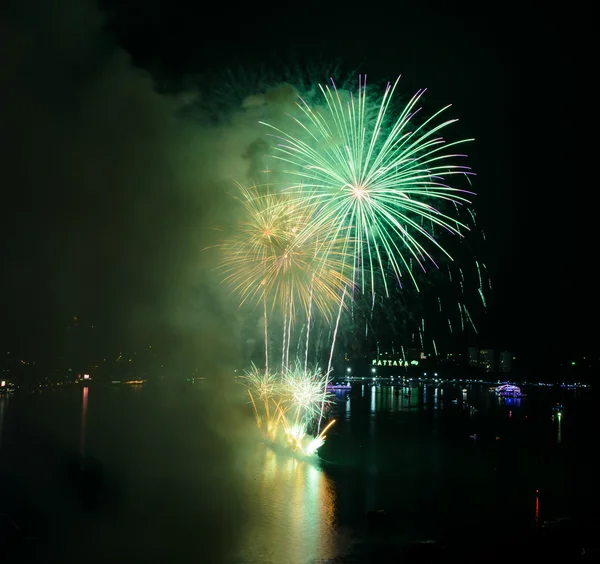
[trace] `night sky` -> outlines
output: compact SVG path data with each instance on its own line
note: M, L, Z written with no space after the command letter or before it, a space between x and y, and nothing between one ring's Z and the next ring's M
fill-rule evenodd
M174 348L197 341L200 334L227 333L228 304L209 299L211 277L200 251L222 202L228 164L218 165L218 175L207 172L214 165L204 148L220 141L198 134L178 109L187 99L218 83L218 76L253 76L266 68L275 75L287 67L310 68L337 62L344 71L358 71L379 82L403 74L402 92L428 87L427 102L438 107L452 102L461 135L477 138L468 151L476 179L478 221L488 236L484 254L495 285L484 337L492 345L528 354L540 346L562 350L592 342L581 343L594 306L586 290L590 277L575 284L576 273L564 233L558 233L556 194L565 188L558 176L545 180L550 158L542 147L551 131L535 127L537 113L544 122L554 103L544 99L548 79L538 51L541 32L532 32L511 5L487 15L464 3L442 9L435 3L418 3L419 8L395 4L388 13L382 5L328 3L279 5L248 4L241 8L226 4L207 13L200 3L148 0L103 0L100 12L90 3L71 0L51 8L42 0L20 0L2 8L0 46L3 151L0 156L3 190L2 248L3 272L1 299L3 334L7 343L35 354L61 345L54 327L76 314L97 321L108 349L120 341L172 340ZM581 270L592 274L591 258ZM578 304L586 304L583 318Z

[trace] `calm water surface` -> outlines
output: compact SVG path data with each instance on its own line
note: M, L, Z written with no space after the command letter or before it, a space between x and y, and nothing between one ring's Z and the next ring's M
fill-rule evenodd
M214 392L205 386L122 388L93 386L0 398L0 512L12 514L27 538L13 542L14 561L24 561L25 554L36 561L89 562L234 562L239 563L392 562L408 543L431 539L453 544L486 546L512 535L527 535L548 518L591 513L598 489L593 478L595 401L589 393L532 388L527 399L501 401L481 386L423 386L410 390L356 384L350 396L338 395L337 421L320 453L322 461L311 464L274 451L259 440L248 405L236 385ZM89 477L83 483L77 469L81 452L89 462ZM387 519L369 519L367 512L385 508ZM565 411L559 419L551 408L560 400Z

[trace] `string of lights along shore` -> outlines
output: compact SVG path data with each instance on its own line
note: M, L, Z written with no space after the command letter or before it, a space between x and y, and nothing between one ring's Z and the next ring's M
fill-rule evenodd
M218 271L242 303L258 308L264 321L264 366L251 365L244 377L258 424L270 441L284 445L303 456L315 456L334 420L329 418L327 390L340 322L384 306L398 292L416 295L429 272L441 272L452 280L456 262L445 242L468 237L474 227L472 173L462 148L473 139L446 140L457 120L449 115L450 105L425 116L420 106L425 90L419 90L403 104L398 94L400 78L381 89L367 85L366 76L359 76L355 87L337 87L333 79L308 94L299 93L294 107L275 123L260 121L270 142L264 152L269 164L269 178L238 186L237 200L242 210L241 220L220 245L222 260ZM447 306L460 316L457 329L448 316L449 331L463 329L469 324L476 329L466 304L459 302ZM477 263L479 295L485 307L483 267ZM462 287L465 277L460 267L454 275ZM424 326L417 329L417 338L424 339Z

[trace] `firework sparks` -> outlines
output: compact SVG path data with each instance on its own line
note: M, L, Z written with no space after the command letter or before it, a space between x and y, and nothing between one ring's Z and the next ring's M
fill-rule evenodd
M329 228L316 220L317 208L313 206L298 205L301 197L298 193L275 193L264 187L245 187L238 185L241 192L240 200L244 209L243 218L234 237L222 244L223 259L221 267L225 275L225 279L239 295L242 304L249 300L265 300L291 310L291 319L299 306L306 314L314 305L325 317L330 317L342 291L351 283L344 273L348 268L344 261L348 259L341 246L348 238L333 239Z
M257 426L263 430L270 441L282 443L288 446L293 451L306 456L312 456L324 444L325 434L333 424L333 419L315 436L310 435L310 428L316 419L322 417L322 405L330 403L330 395L327 391L324 377L320 370L306 371L299 361L294 367L276 375L258 369L254 366L245 373L244 381L256 416Z
M294 117L289 129L301 131L298 135L264 122L278 142L275 156L288 167L287 173L311 191L309 202L318 204L320 212L312 227L328 226L333 232L346 227L344 248L352 257L352 279L364 288L368 282L373 289L377 271L388 293L386 270L390 267L399 283L404 272L417 284L408 262L412 256L423 270L426 262L436 263L427 247L433 247L449 256L434 235L433 226L460 236L459 228L469 229L457 219L445 214L433 205L451 202L458 205L471 203L464 196L472 193L449 186L446 179L450 176L472 174L467 166L453 163L463 154L452 153L452 148L469 140L446 143L439 132L457 120L447 120L434 125L444 108L419 125L414 122L419 110L417 106L425 90L417 92L394 121L388 109L399 79L393 85L388 84L378 107L375 111L366 91L366 79L359 77L358 93L345 101L333 82L328 86L320 87L325 106L314 109L302 98L298 103L299 117Z
M223 277L243 303L261 304L264 317L265 369L252 366L244 379L259 427L271 441L285 444L295 452L311 456L324 444L325 434L335 421L328 422L324 406L330 402L327 387L340 320L347 296L354 316L360 287L364 307L370 297L370 321L376 309L385 309L384 301L408 289L401 278L412 280L411 292L419 291L418 279L430 263L437 268L452 260L450 240L440 236L445 233L461 240L470 229L469 222L475 223L475 215L468 207L471 192L455 187L450 180L472 176L470 169L459 162L464 156L455 148L471 139L448 142L440 135L457 120L441 118L447 107L418 122L419 104L425 90L420 90L397 112L391 104L399 79L388 85L379 101L367 93L365 78L359 77L357 93L351 95L338 90L332 80L331 86L320 86L321 102L314 104L301 98L286 127L261 122L278 142L271 155L281 166L274 166L274 182L264 186L239 187L242 218L234 235L221 244ZM309 368L309 341L314 314L325 320L318 333L317 350L323 334L334 335L326 374ZM272 373L269 358L269 318L280 314L282 333L281 365ZM477 330L461 294L470 288L460 267L454 278L461 291L458 312L463 332L467 322ZM436 313L446 321L452 334L453 326L448 314L456 309L443 305L438 293ZM424 348L425 318L412 332ZM295 357L299 357L303 338L304 360L290 358L291 338L298 339ZM482 272L476 262L480 298L485 308ZM428 338L437 357L437 341ZM452 284L453 274L448 264L448 275ZM369 330L369 321L365 315L365 331Z
M329 395L326 390L324 384L325 378L321 375L321 371L317 370L310 372L305 370L297 363L294 368L285 372L283 376L283 390L288 394L290 403L294 406L298 413L302 413L305 418L312 419L320 412L320 407L322 402L327 402Z

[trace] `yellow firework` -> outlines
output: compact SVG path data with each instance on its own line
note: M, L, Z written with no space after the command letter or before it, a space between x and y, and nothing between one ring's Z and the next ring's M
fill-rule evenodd
M233 236L221 245L223 256L221 268L227 282L239 296L242 304L248 301L269 302L272 307L278 304L293 316L298 306L308 313L312 304L329 319L339 300L340 293L352 283L346 274L351 272L343 246L347 244L347 237L336 235L339 240L332 240L330 226L314 221L317 211L315 206L307 205L311 197L300 190L292 192L273 192L270 188L253 186L249 188L239 185L240 193L239 199L243 208L243 215Z
M296 362L294 367L275 374L260 370L254 365L246 372L243 380L253 407L257 424L268 440L289 447L292 451L302 455L311 456L324 444L327 432L336 421L332 420L313 436L309 433L310 424L317 417L322 417L322 405L332 402L326 388L326 377L318 370L303 370L301 363Z

